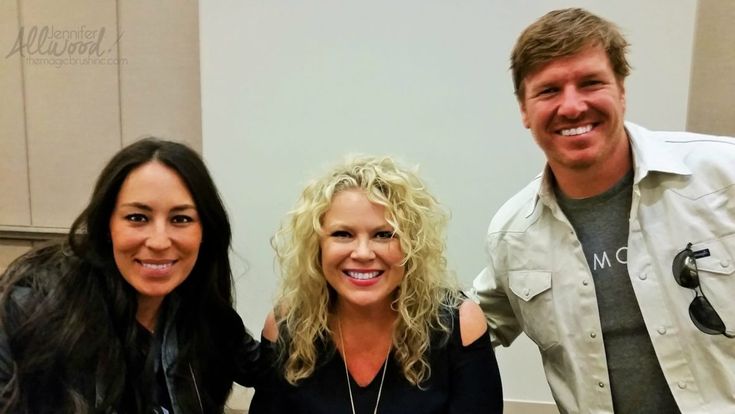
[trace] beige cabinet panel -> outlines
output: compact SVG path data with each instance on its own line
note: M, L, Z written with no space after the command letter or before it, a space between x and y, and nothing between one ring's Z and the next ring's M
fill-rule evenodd
M20 4L22 25L29 31L36 27L38 35L28 52L36 45L40 51L24 60L25 97L31 201L32 225L43 227L68 227L87 201L95 178L110 155L120 148L119 97L118 87L116 2L92 0L22 0ZM46 42L41 45L41 30L46 30ZM87 53L82 53L82 43L87 43Z
M67 229L87 202L96 178L107 160L123 146L146 134L183 141L201 152L201 125L198 35L198 2L194 0L120 1L81 0L0 0L0 118L0 238L6 233L54 234Z
M735 24L735 1L699 1L695 32L692 71L690 87L687 127L690 131L722 135L735 136Z
M30 241L26 241L10 240L0 239L0 274L2 274L10 263L16 258L32 248L32 244Z
M183 141L201 152L201 125L198 20L198 2L189 0L127 0L119 2L120 42L120 77L122 136L124 145L144 136L149 135Z
M21 53L14 50L19 31L19 13L16 1L0 1L0 88L2 99L0 99L0 225L31 225L29 187L27 171L27 155L26 150Z

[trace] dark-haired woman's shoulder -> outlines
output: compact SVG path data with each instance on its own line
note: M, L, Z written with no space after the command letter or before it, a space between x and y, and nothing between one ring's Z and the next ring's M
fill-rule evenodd
M44 281L37 273L49 273L48 266L53 253L47 248L29 252L14 261L3 274L0 283L2 290L0 294L0 406L4 406L8 391L6 388L11 384L15 368L15 361L13 357L9 338L24 322L28 320L42 299L44 293L38 290L39 280Z
M47 288L58 282L61 276L80 265L80 260L70 251L66 245L60 242L56 242L33 249L14 260L0 278L0 290L4 293L12 287L27 287L37 290Z
M67 253L62 243L54 243L29 251L12 262L0 278L0 383L4 383L5 375L10 372L13 362L10 355L8 336L26 321L37 310L39 305L59 281L62 275L78 265L78 260L72 255Z

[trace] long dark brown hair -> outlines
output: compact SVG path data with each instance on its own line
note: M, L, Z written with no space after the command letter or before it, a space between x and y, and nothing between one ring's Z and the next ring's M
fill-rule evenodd
M109 221L120 189L127 176L135 169L151 161L160 162L175 171L185 183L193 198L202 224L203 236L197 261L190 275L173 293L179 304L175 319L179 346L179 359L195 365L218 352L212 341L217 318L232 309L232 275L228 256L231 238L231 229L227 214L210 174L198 154L183 144L148 137L125 147L110 160L99 176L88 205L74 222L66 241L32 251L16 260L1 279L0 316L11 359L7 360L0 354L0 368L12 373L0 397L1 412L23 413L56 412L151 412L150 393L154 386L152 361L140 358L138 331L135 318L137 307L137 293L121 276L114 262L109 230ZM230 388L223 383L221 395L209 396L223 404ZM216 373L206 373L206 363L200 371L207 381L218 381Z

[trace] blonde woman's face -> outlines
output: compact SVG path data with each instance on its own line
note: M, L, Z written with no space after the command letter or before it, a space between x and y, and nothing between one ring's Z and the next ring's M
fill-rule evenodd
M385 220L385 207L371 202L361 189L351 189L342 191L333 196L331 205L323 217L322 224L323 235L320 240L322 269L326 280L337 293L340 307L345 305L361 307L384 306L389 307L395 291L404 278L404 268L401 264L404 257L399 241L394 235L394 228Z

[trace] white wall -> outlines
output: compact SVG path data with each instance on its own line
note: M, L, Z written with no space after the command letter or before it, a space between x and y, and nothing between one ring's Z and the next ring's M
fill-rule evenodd
M520 30L550 9L573 5L585 7L619 24L632 44L630 59L635 70L627 82L628 118L654 129L684 129L696 1L692 0L545 1L334 0L290 1L200 0L200 21L204 154L229 209L234 227L234 262L237 272L238 308L251 330L259 332L275 291L276 279L269 239L307 179L350 152L387 153L419 165L433 193L449 207L453 215L448 234L449 264L466 287L484 264L483 239L489 220L500 204L542 169L543 158L528 132L522 128L507 67L510 50ZM551 401L536 347L524 336L508 349L497 349L507 399Z

